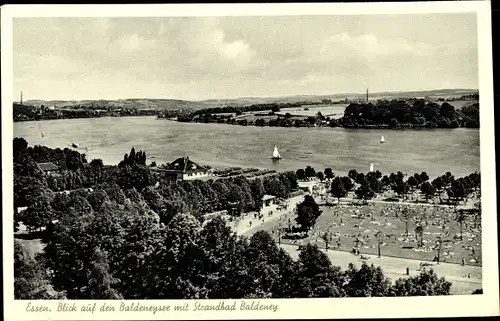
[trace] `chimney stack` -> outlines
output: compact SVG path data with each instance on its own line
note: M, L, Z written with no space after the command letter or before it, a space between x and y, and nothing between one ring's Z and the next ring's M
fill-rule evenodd
M20 103L22 106L23 102L23 93L21 90L20 97Z

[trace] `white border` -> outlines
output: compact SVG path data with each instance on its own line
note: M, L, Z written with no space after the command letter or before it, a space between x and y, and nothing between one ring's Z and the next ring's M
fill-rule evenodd
M496 181L494 152L493 79L492 75L491 16L489 1L472 1L446 2L314 4L227 4L165 5L57 5L3 6L1 12L2 50L1 54L2 80L2 164L3 187L2 202L3 206L4 282L4 301L6 320L80 320L84 319L103 320L119 319L124 320L147 319L151 320L170 319L182 320L189 319L220 319L323 318L430 317L488 316L499 314L499 295L496 207ZM206 312L192 312L144 313L116 312L111 315L102 313L89 314L77 313L25 313L26 301L13 301L13 279L12 188L13 184L12 169L12 140L13 136L12 119L12 17L105 17L132 16L136 17L185 16L255 16L397 14L447 13L478 12L479 79L481 114L480 140L482 192L483 219L483 295L440 297L341 299L289 299L271 300L280 306L276 313L264 311ZM149 304L179 304L187 300L149 300ZM87 303L104 302L115 305L120 302L102 301L64 301L68 303L77 302L80 306ZM57 301L44 301L56 312ZM235 300L239 302L252 300ZM226 303L234 302L228 299Z

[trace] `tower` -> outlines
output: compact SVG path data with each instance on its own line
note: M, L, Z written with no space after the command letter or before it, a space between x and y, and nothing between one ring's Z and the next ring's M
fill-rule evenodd
M369 99L368 88L366 90L366 101L368 104Z
M24 104L23 103L23 93L21 90L20 97L20 105Z

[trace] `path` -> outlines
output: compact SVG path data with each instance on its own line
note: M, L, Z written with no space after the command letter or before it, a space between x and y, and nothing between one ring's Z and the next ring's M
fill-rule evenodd
M473 266L461 266L456 264L444 263L427 266L428 269L432 267L438 276L443 277L452 283L451 294L471 294L474 290L482 288L482 274L481 267ZM373 264L382 268L385 275L394 281L400 278L408 277L406 274L406 268L410 268L410 276L414 276L418 275L421 261L409 259L381 256L381 258L371 255L363 254L364 256L369 257L368 264ZM334 265L339 266L343 269L347 269L350 262L353 263L358 267L363 263L359 258L348 252L329 250L325 252ZM281 244L281 247L287 251L294 259L298 259L298 246L287 244ZM471 278L465 276L470 272Z
M274 205L269 209L273 211L273 215L269 216L266 212L261 220L254 218L253 214L246 214L234 227L235 232L239 235L246 235L253 234L263 223L277 220L283 215L290 212L295 210L297 203L303 201L305 195L299 195L292 198L286 200L289 204L288 210L278 211Z

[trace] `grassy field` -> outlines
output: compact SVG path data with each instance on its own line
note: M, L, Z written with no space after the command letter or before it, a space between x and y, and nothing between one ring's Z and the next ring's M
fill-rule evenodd
M333 118L339 118L343 116L345 109L348 105L346 104L337 104L333 105L306 105L296 108L284 108L278 113L284 115L285 113L289 113L293 115L298 115L307 117L308 116L315 116L319 112L321 112L323 116L327 116L334 115ZM304 110L306 108L309 110Z
M481 229L480 222L475 221L473 217L468 217L467 221L463 223L463 239L460 241L460 225L454 219L455 214L452 208L415 205L405 206L411 215L408 225L408 237L406 233L405 222L395 215L400 212L396 205L375 203L366 206L347 205L322 206L323 213L318 219L314 228L305 239L295 240L282 238L282 243L297 244L313 243L325 249L325 241L320 237L327 231L331 237L329 248L345 251L352 251L357 244L361 254L371 254L376 255L378 251L376 234L379 230L385 232L381 242L381 255L428 261L432 261L437 254L436 241L440 238L443 242L440 254L440 261L460 264L464 258L465 264L480 266L481 262L474 262L475 257L481 259ZM277 226L288 226L288 218L293 226L295 214L289 214L280 221L266 222L259 228L269 231L277 241L278 238ZM419 237L415 232L416 222L422 220L424 228L423 237L423 246L418 246Z

